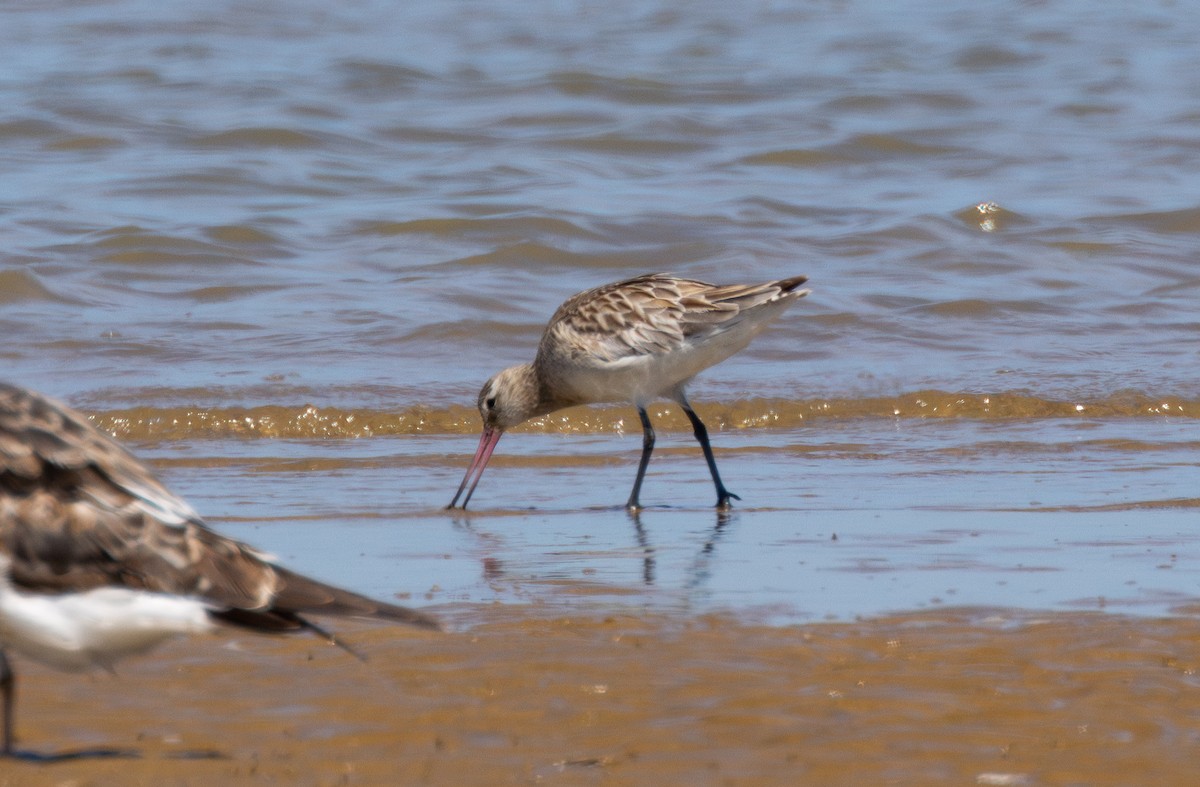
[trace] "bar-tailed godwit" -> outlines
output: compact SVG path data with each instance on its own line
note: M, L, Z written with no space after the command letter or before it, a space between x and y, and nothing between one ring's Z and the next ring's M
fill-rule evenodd
M654 273L580 292L558 308L545 329L534 361L504 369L485 383L477 400L484 427L475 455L448 509L455 506L465 490L462 507L467 505L503 432L529 419L569 406L609 402L633 402L643 429L643 451L626 509L640 510L640 490L656 439L646 408L656 397L676 401L690 420L716 487L718 507L727 508L731 499L741 499L729 492L721 481L705 427L688 402L684 389L696 374L744 349L751 340L795 301L810 291L798 289L808 278L800 276L758 284L719 285Z
M372 618L437 629L435 619L411 609L370 599L286 570L266 554L209 530L194 510L160 483L146 467L78 413L37 393L0 383L0 698L2 702L3 754L14 755L14 675L5 651L9 649L54 667L67 670L108 669L122 657L146 651L170 637L213 629L214 621L269 632L308 629L353 653L347 645L301 615L309 614Z

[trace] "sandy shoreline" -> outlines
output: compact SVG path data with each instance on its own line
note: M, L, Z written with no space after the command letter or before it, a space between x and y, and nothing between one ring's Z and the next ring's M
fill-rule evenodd
M442 635L363 625L343 629L371 658L364 664L312 638L263 639L243 636L172 644L155 656L127 665L119 676L66 676L20 661L19 731L23 750L46 754L110 748L133 750L137 758L82 758L50 763L5 762L0 784L143 784L268 783L328 784L685 783L705 784L838 783L1183 783L1194 777L1200 704L1193 620L956 609L854 622L775 627L744 624L720 615L683 622L656 616L543 616L536 607L496 605L477 609L471 627Z

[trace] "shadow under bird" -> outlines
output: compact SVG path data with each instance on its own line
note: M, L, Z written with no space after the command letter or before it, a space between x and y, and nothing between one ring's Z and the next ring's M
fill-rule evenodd
M10 650L59 669L76 671L97 668L110 669L122 657L145 652L172 637L210 631L218 622L263 632L312 631L353 654L354 650L303 616L309 614L376 619L434 629L439 626L432 617L411 609L374 600L289 571L263 552L210 530L190 506L163 486L142 463L75 411L34 392L0 383L0 698L2 702L3 754L14 755L15 677L5 651Z
M727 490L721 481L704 424L691 408L684 389L696 374L744 349L752 339L796 301L810 292L799 288L808 278L800 276L757 284L718 285L664 274L649 274L578 293L559 307L544 330L534 362L507 368L485 382L477 400L484 427L477 450L449 508L468 503L503 432L531 418L576 405L612 402L633 402L643 427L643 448L636 478L625 508L635 511L641 509L640 490L656 439L646 408L651 401L662 397L677 403L687 416L702 449L717 492L717 506L725 509L736 496Z

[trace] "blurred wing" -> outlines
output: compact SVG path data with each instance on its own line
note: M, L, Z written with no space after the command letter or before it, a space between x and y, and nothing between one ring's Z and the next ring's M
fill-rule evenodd
M306 612L382 618L436 629L437 622L419 612L373 600L317 581L274 565L270 557L244 544L210 531L190 506L163 486L142 463L72 409L31 391L0 383L0 549L10 560L12 581L21 586L49 591L75 591L106 586L120 586L202 598L213 603L217 614L231 622L267 629L317 628L295 614Z
M208 531L190 505L166 489L143 464L75 411L37 393L0 384L0 547L13 558L12 575L17 584L46 589L81 589L112 584L173 593L204 596L220 603L238 606L261 606L273 593L270 571L253 550Z

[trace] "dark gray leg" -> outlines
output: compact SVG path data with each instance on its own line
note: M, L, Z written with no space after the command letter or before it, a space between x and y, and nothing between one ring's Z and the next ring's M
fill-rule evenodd
M741 500L739 496L728 491L721 481L709 440L706 428L700 419L692 409L681 392L678 396L678 402L691 422L694 430L694 435L701 446L715 486L718 497L716 507L722 509L729 508L731 499Z
M0 697L3 725L2 754L8 756L13 754L14 730L15 677L6 654L3 650L0 650Z
M655 433L646 411L643 407L639 406L637 408L643 429L643 450L634 485L625 507L628 511L638 511L641 507L639 500L640 492L644 477L655 442Z

